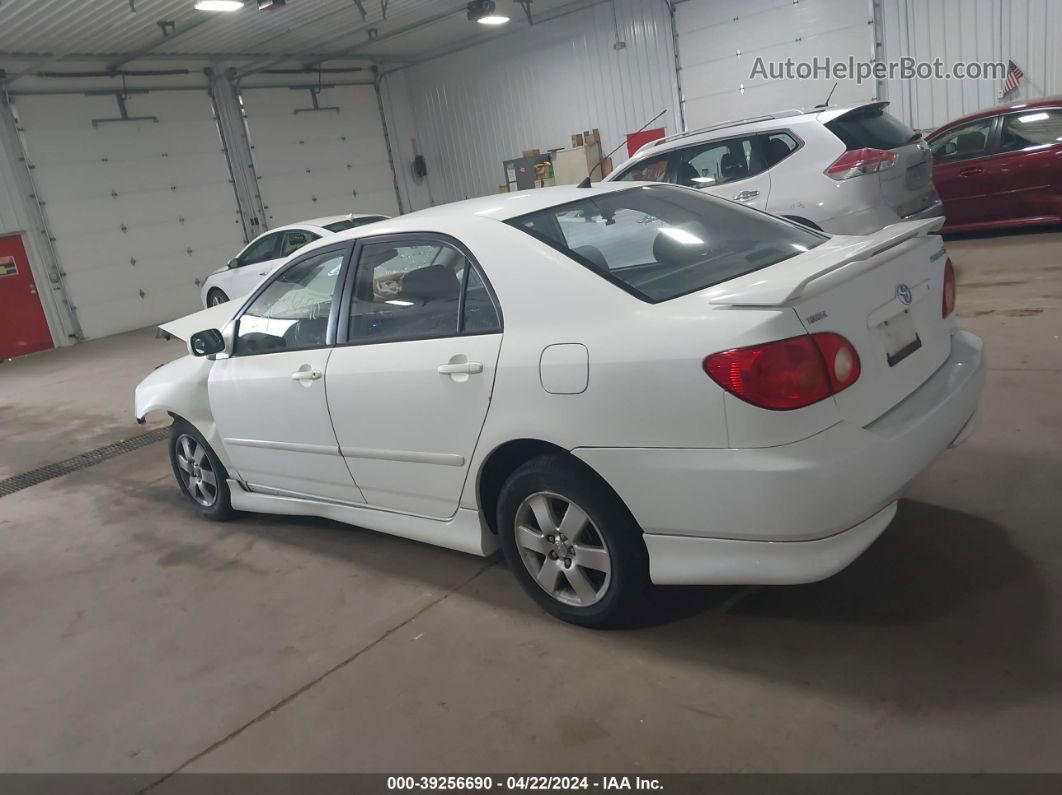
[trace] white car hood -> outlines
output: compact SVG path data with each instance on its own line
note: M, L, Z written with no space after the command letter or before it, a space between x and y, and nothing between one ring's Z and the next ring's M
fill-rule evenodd
M191 335L197 332L209 329L223 329L241 307L242 303L238 301L229 301L162 324L157 327L164 333L182 340L187 341Z

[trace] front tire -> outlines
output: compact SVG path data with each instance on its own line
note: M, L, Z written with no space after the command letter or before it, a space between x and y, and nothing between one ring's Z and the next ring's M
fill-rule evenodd
M216 521L226 521L236 514L231 505L231 496L227 483L228 474L224 466L199 432L189 423L177 417L171 427L169 451L173 472L182 492L203 517Z
M207 309L227 302L231 299L225 294L225 292L218 288L213 288L208 292L207 299Z
M566 622L588 627L602 627L619 622L643 593L648 581L648 557L640 529L618 497L594 473L567 456L549 455L527 462L514 472L501 489L497 517L501 547L511 571L530 596L550 614Z

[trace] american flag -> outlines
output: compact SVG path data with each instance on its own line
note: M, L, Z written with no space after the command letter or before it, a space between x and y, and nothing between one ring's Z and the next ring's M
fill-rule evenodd
M1003 85L1002 95L1006 95L1017 89L1024 75L1021 69L1011 60L1009 60L1007 73L1005 81Z

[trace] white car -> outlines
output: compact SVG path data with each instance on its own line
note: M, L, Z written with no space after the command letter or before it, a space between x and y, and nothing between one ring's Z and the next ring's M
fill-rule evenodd
M213 272L201 286L201 299L204 306L211 307L247 295L266 277L297 251L316 240L344 231L388 218L382 215L352 213L347 215L320 217L273 229L257 237L223 267Z
M188 342L192 354L155 370L136 390L135 416L165 410L175 417L169 449L174 473L189 502L205 517L224 520L236 510L319 516L480 555L502 548L518 580L547 611L574 624L599 625L619 618L647 583L801 583L828 577L858 556L890 524L905 486L941 452L968 436L986 374L980 339L954 325L955 276L936 230L942 219L895 224L867 237L833 237L688 188L656 184L611 183L588 188L560 187L494 196L441 206L318 241L301 252L243 303L218 306L162 326Z
M941 217L944 209L932 181L933 164L927 143L902 122L886 112L887 102L875 102L849 108L829 107L809 111L789 110L742 120L724 122L702 129L678 134L647 144L607 176L606 181L661 181L701 189L832 234L868 234L898 221Z

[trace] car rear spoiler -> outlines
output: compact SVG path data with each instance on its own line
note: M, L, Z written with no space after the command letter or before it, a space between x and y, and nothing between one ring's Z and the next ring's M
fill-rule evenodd
M770 271L757 271L721 285L723 291L709 298L711 303L735 306L784 306L802 298L808 298L871 269L877 264L869 262L874 256L907 240L938 231L944 224L943 216L929 219L902 222L890 225L870 235L857 237L837 236L826 243L805 253L779 263Z
M157 336L172 337L187 341L191 335L199 331L211 329L223 329L242 306L242 301L229 301L159 325Z

